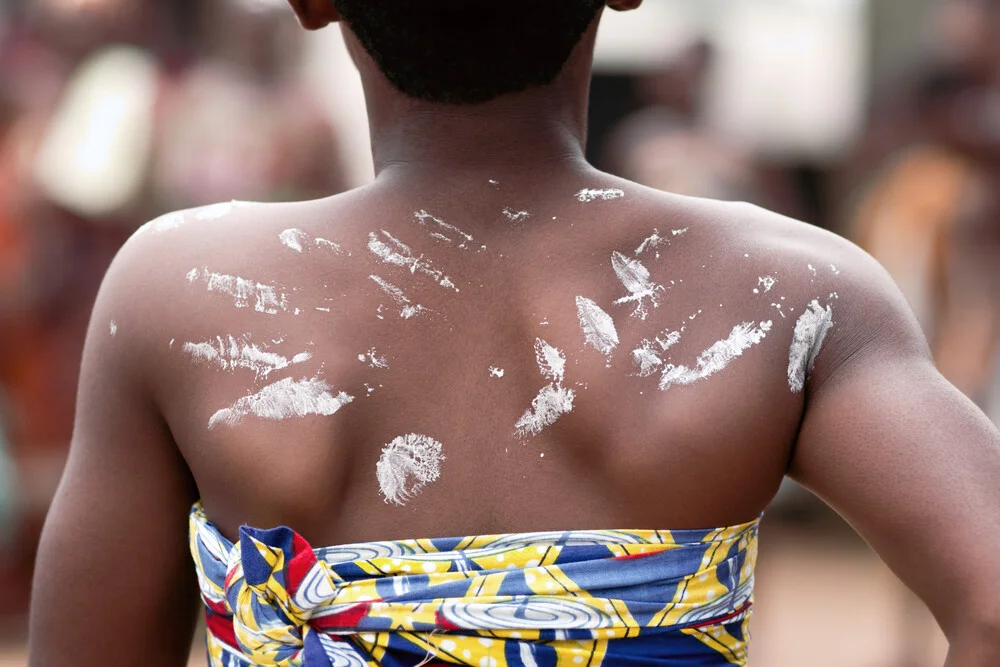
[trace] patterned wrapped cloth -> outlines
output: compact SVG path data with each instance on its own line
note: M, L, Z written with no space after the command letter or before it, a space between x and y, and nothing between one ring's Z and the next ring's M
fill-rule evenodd
M628 530L558 532L368 543L313 550L303 538L286 527L269 530L242 528L238 545L229 542L210 522L199 504L191 512L191 547L206 608L210 667L280 666L295 667L466 665L477 667L686 666L745 665L759 521L717 530L650 531Z

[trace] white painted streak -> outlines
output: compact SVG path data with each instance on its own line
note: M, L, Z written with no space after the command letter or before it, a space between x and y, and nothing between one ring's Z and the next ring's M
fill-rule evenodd
M491 377L496 378L503 378L505 374L504 369L496 367L491 366L489 369L489 373Z
M593 301L585 297L579 296L576 299L579 321L587 344L593 347L606 356L610 356L619 345L619 337L612 317L602 309Z
M270 314L276 314L280 311L287 311L287 298L285 294L280 293L277 286L261 284L255 281L229 275L211 272L206 268L194 269L187 274L187 280L192 283L199 280L204 281L209 292L218 292L234 297L236 308L247 308L252 306L255 311Z
M384 447L377 465L376 474L381 492L386 502L398 505L404 505L418 494L426 484L436 481L440 475L441 462L446 459L442 454L443 444L425 435L410 434L398 437Z
M118 327L115 321L111 320L109 324L110 335L114 337L116 336L118 331Z
M684 235L689 231L689 227L684 227L686 228L675 229L671 231L672 236L676 237Z
M143 229L157 234L176 229L184 225L186 221L186 217L184 211L176 211L161 216L149 222Z
M549 380L550 384L542 388L532 402L531 408L525 412L515 425L516 433L521 437L527 437L539 434L544 428L553 424L563 415L572 411L575 396L575 392L562 386L565 378L566 357L564 353L540 338L535 343L536 360L541 374Z
M650 279L650 274L647 268L638 260L632 259L615 250L612 256L612 266L619 280L630 294L615 301L616 306L628 303L636 303L632 316L645 320L649 312L644 300L648 299L654 308L659 308L659 300L657 292L663 291L664 287L654 284Z
M355 399L342 391L336 396L330 393L330 386L319 378L297 381L287 378L263 388L260 392L241 398L229 408L217 411L209 421L209 428L213 429L220 425L234 427L238 425L246 418L252 416L267 420L276 421L292 418L300 418L311 415L331 416Z
M699 355L695 369L669 364L664 367L659 386L660 390L664 391L675 385L689 385L700 380L706 379L726 369L732 361L741 356L747 350L763 341L773 324L770 320L757 326L749 321L735 326L728 338L716 343Z
M517 222L526 219L531 216L528 211L516 211L510 208L505 208L503 211L504 216L508 218L511 222Z
M422 306L418 304L414 305L401 289L376 275L371 275L370 279L377 283L398 305L403 306L399 316L404 319L409 319L427 310Z
M295 228L291 228L283 231L279 234L279 238L283 245L296 252L303 253L303 243L307 238L306 233L300 229Z
M284 356L261 349L258 345L250 343L246 338L238 339L232 336L217 336L215 340L197 343L189 342L184 344L183 350L196 360L210 363L224 370L231 371L243 369L252 371L258 379L266 378L271 372L284 369L292 365L304 363L313 357L310 353L299 353L290 361Z
M758 278L758 287L763 289L764 293L770 292L776 284L777 280L772 276L766 276Z
M325 247L333 249L336 253L340 254L342 251L340 245L332 241L322 238L318 237L314 239L314 244L318 247Z
M194 214L196 219L201 221L216 220L228 215L234 209L234 202L223 202L199 208L195 210Z
M605 189L583 189L575 195L578 200L583 203L588 203L596 200L609 201L621 198L625 196L625 191L615 188L607 188Z
M468 244L474 242L474 237L466 233L457 227L423 210L414 213L415 219L418 224L432 229L431 236L439 240L443 240L450 243L458 242L457 247L461 249L468 249Z
M637 368L637 376L642 377L649 377L664 365L661 354L680 342L683 334L683 329L679 331L665 331L652 340L644 339L632 353L633 361Z
M832 309L828 306L824 308L820 304L818 300L813 300L797 321L789 354L788 379L790 388L793 393L800 393L804 388L807 376L812 370L816 359L833 324Z
M651 249L655 250L665 245L669 245L669 242L659 234L658 229L654 228L653 233L642 242L636 249L634 254L638 256ZM659 252L657 252L657 258L659 258Z
M394 237L386 231L381 230L381 238L374 232L370 233L368 246L370 251L386 263L406 268L413 274L420 273L430 277L443 286L459 291L452 281L441 271L434 268L429 260L425 260L423 256L415 257L411 248Z
M358 355L359 362L360 361L367 364L370 368L379 369L386 369L390 367L387 360L384 356L379 355L375 348L371 348L367 353Z

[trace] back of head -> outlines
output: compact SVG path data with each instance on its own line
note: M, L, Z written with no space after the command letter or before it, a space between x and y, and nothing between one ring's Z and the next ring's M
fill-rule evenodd
M408 96L434 102L461 104L485 102L500 96L552 82L563 68L574 49L604 4L602 0L334 0L335 7L392 85Z

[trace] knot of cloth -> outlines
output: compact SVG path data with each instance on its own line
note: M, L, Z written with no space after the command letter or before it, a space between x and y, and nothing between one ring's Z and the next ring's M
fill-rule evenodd
M556 667L560 665L634 665L640 656L673 665L745 665L759 521L717 530L610 530L557 532L376 542L315 549L289 527L265 530L243 527L235 545L222 535L197 504L191 515L191 547L205 608L210 667L357 667L447 664L495 667Z
M324 652L309 622L313 612L334 596L333 587L321 585L310 592L320 596L304 595L303 581L307 575L318 575L319 582L323 581L323 568L308 543L288 528L279 528L267 531L241 528L239 541L230 552L224 588L225 597L232 614L233 632L239 647L254 665L285 667L304 664L308 657L307 653Z

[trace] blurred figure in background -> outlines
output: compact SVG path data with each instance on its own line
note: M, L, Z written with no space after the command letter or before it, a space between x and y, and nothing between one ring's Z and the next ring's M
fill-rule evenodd
M995 0L944 0L935 16L935 35L941 39L931 66L920 77L911 98L916 120L911 137L887 160L863 195L854 223L854 237L890 271L909 299L934 347L937 363L946 376L983 407L989 408L997 383L998 308L997 273L1000 262L1000 190L1000 3ZM993 409L991 417L998 421L1000 414Z
M0 437L8 435L9 460L0 446L0 563L0 616L24 613L37 535L63 466L72 428L80 358L90 309L107 266L138 223L164 211L235 198L303 199L344 189L335 132L317 104L296 82L300 37L287 7L263 0L221 0L217 2L134 0L42 0L12 8L0 48ZM20 481L16 498L3 476L13 468ZM20 520L12 524L14 507Z

